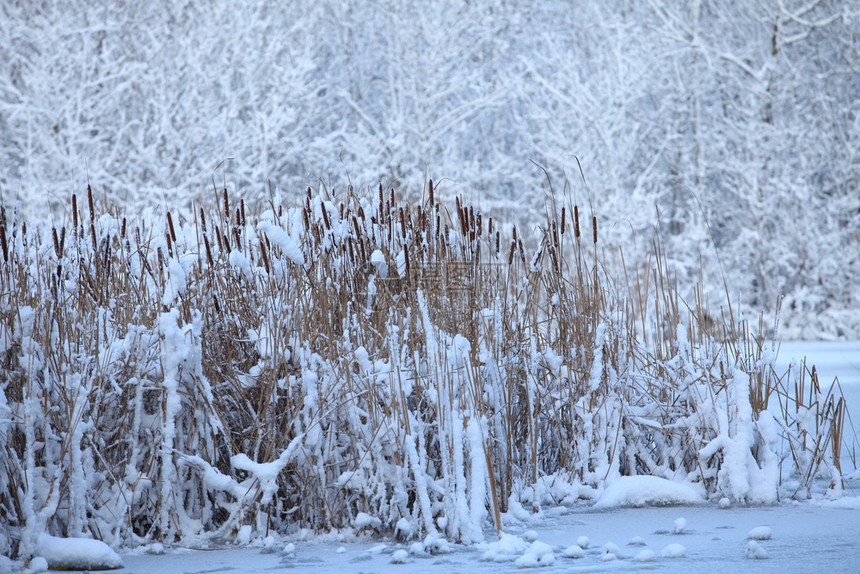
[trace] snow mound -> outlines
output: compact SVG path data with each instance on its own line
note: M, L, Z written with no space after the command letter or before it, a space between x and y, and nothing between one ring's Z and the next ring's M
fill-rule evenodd
M41 556L37 556L32 559L29 564L28 568L25 572L31 573L35 573L46 572L49 568L47 561ZM11 568L8 570L11 571Z
M750 540L747 547L746 554L746 558L751 559L767 559L768 555L766 551L754 540Z
M404 564L408 556L408 551L401 549L396 551L392 555L391 560L390 560L392 564Z
M676 543L673 543L668 545L662 550L661 555L667 558L680 558L685 556L686 550L684 546Z
M123 568L123 562L119 555L106 544L97 540L77 538L59 538L42 533L39 537L36 547L35 554L44 558L51 569L60 570L105 570Z
M685 518L679 518L674 521L674 534L682 534L686 527L687 522Z
M760 526L756 527L749 531L748 538L755 540L767 540L771 539L772 533L771 529L766 526Z
M675 482L658 477L650 476L629 476L616 479L608 485L594 506L598 508L613 507L620 507L665 506L703 503L704 499L700 490L689 484Z
M564 558L578 559L584 557L584 552L582 548L578 545L571 545L563 550L561 554Z
M618 558L622 558L622 553L620 548L615 543L609 542L604 545L604 553L611 554L615 555Z
M644 549L635 556L635 560L639 562L653 562L655 559L655 554L652 550L648 549Z

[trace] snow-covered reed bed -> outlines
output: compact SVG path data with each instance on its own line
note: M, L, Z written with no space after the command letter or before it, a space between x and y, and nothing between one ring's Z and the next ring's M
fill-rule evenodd
M431 182L421 202L399 202L393 192L310 192L291 208L278 195L254 214L243 201L216 190L216 202L185 216L152 209L135 215L72 196L66 222L22 221L15 210L4 210L0 222L0 359L3 376L0 397L0 544L3 554L29 556L41 531L64 536L91 536L116 544L211 537L242 541L275 530L355 528L407 537L436 536L472 543L505 512L535 511L542 506L592 500L618 476L649 475L690 485L708 499L770 504L785 496L804 497L814 477L827 476L834 495L841 489L838 449L844 410L839 395L822 393L814 376L774 373L772 345L754 337L730 305L714 313L679 299L655 239L649 265L616 280L605 269L596 220L583 218L577 205L548 206L546 223L531 237L458 201L447 207L436 202Z

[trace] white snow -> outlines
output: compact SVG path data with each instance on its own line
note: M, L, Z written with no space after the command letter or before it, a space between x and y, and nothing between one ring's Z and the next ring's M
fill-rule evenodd
M686 549L683 545L676 543L671 543L663 548L661 552L661 556L668 558L679 558L684 557L686 553Z
M283 229L267 221L261 221L257 226L258 230L263 232L267 236L271 243L279 247L285 256L296 265L304 265L304 257L297 240L290 235Z
M749 531L748 538L755 540L770 540L772 535L771 528L766 526L758 526Z
M655 559L655 554L652 550L648 549L644 549L635 555L635 560L639 562L653 562Z
M675 482L654 476L626 476L617 478L608 485L598 500L595 506L599 508L630 506L634 507L649 506L662 506L688 504L696 504L704 502L703 495L697 487L688 484Z
M561 556L565 558L578 559L584 557L584 552L582 548L578 545L571 545L566 548L561 552Z
M682 518L677 518L674 522L674 533L679 534L683 533L686 527L687 522L685 518L681 517Z
M39 537L34 554L41 557L46 561L49 568L57 570L101 570L123 568L123 561L119 555L106 544L97 540L78 538L61 538L48 535L43 533Z
M392 555L391 560L390 560L392 564L404 564L409 555L408 551L402 549L395 551Z
M752 559L766 559L769 557L767 553L763 547L759 543L754 540L750 540L748 543L746 552L745 557Z

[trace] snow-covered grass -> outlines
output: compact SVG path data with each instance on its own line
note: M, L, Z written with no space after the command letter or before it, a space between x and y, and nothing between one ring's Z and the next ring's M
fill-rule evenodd
M680 299L656 237L646 267L613 278L603 262L614 254L599 242L596 218L583 218L574 202L549 206L534 249L527 253L521 229L497 221L459 200L447 207L436 203L431 181L422 202L399 202L393 192L309 191L298 206L287 206L277 194L260 213L216 190L217 205L201 205L185 215L151 209L131 215L97 203L90 192L82 209L73 195L67 221L21 220L17 211L3 212L0 228L0 357L5 376L0 395L0 495L7 518L0 526L3 555L33 557L41 534L102 540L112 545L236 542L245 544L306 529L395 536L429 554L448 553L451 543L477 544L509 518L524 521L546 509L607 500L609 506L724 500L726 505L773 503L785 497L807 498L814 479L825 476L830 498L841 495L840 441L846 411L838 389L825 390L811 370L774 371L774 346L755 335L729 303L718 311ZM521 565L548 566L562 555L532 540Z

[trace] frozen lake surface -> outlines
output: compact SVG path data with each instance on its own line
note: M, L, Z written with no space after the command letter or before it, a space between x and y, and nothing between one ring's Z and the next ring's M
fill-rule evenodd
M485 531L486 543L466 546L438 542L427 544L346 535L302 536L269 540L265 549L261 540L251 546L208 549L169 548L162 554L152 554L153 547L121 552L125 572L140 574L238 572L421 572L445 574L477 574L528 570L532 566L548 572L606 572L637 571L660 572L860 572L860 476L844 455L843 468L847 475L845 495L837 501L824 500L819 492L811 502L786 502L772 507L719 507L713 504L651 508L617 508L598 510L585 506L549 509L520 521L510 516L504 525L508 537L497 543L494 531ZM860 416L860 342L783 342L777 363L783 367L805 355L816 365L823 387L838 377L855 420ZM857 443L855 435L847 442Z

